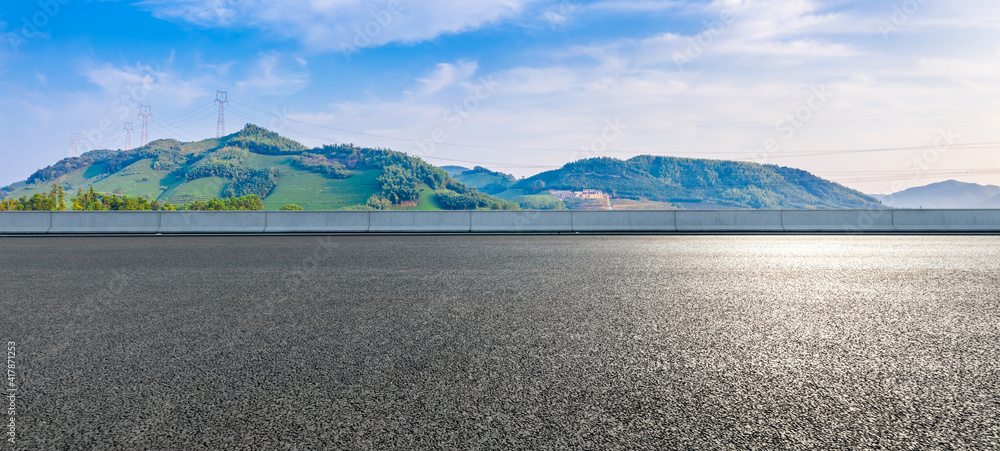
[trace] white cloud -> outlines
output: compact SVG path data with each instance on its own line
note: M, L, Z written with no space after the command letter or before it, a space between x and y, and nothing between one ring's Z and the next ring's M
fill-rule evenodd
M673 32L664 32L644 38L626 38L613 41L574 47L561 51L561 57L590 56L606 70L628 71L657 66L688 70L699 65L691 63L710 61L741 59L760 63L765 56L772 58L767 64L782 64L813 65L817 60L860 56L865 54L852 43L830 41L842 25L849 28L856 27L845 13L819 14L820 5L809 0L756 1L727 0L711 2L696 12L689 9L685 14L697 14L705 28L696 33L686 35Z
M643 12L660 11L684 8L689 7L684 1L666 0L604 0L586 4L586 8L592 10L601 10L619 12Z
M84 70L83 75L89 82L96 85L109 92L115 92L123 90L133 86L142 86L151 87L155 85L158 71L148 66L140 66L123 68L114 66L110 64L105 64Z
M787 56L796 56L806 58L818 58L858 56L861 52L856 49L851 45L835 43L827 43L811 39L796 39L784 41L772 41L766 40L758 42L735 41L720 45L717 51L721 53L736 54L743 57L759 55Z
M154 67L149 65L117 66L107 63L100 64L86 63L82 74L89 82L101 88L106 96L127 98L137 102L147 102L152 97L167 100L173 105L186 106L209 95L211 91L205 87L208 78L183 79L176 73L167 68L173 56L165 61L167 65Z
M879 19L894 25L898 24L900 31L913 31L931 29L985 29L995 31L1000 28L1000 2L985 1L981 2L973 1L950 0L943 1L920 3L918 8L914 9L903 8L901 3L894 5ZM901 18L903 23L897 23Z
M262 29L283 37L298 40L311 49L318 51L341 51L345 52L397 42L410 43L433 39L444 34L462 32L512 17L520 13L526 5L538 0L479 0L473 1L427 0L416 2L406 2L399 0L383 0L375 3L364 0L168 0L149 0L142 4L159 17L190 22L207 27L252 27Z
M995 37L969 33L956 22L950 29L962 54L905 40L898 45L884 45L875 24L878 13L853 11L829 13L817 2L794 0L786 2L756 2L728 25L725 32L702 54L696 66L679 70L673 63L672 52L685 49L691 37L665 31L647 38L620 39L553 51L537 59L546 62L506 68L491 75L500 82L496 93L476 104L459 126L448 120L450 109L470 94L447 89L461 74L460 63L439 65L431 74L418 80L425 96L401 94L398 99L337 103L320 112L300 115L301 119L334 127L429 142L435 130L444 130L443 139L430 147L412 142L367 136L338 135L338 139L390 147L425 157L435 163L482 163L520 175L529 175L574 159L602 155L626 158L640 153L753 160L750 152L776 136L781 147L767 161L800 167L873 193L890 189L885 179L845 177L853 171L877 168L896 175L909 187L935 180L910 177L903 167L922 151L802 157L802 153L830 150L931 145L942 130L952 126L963 142L1000 141L994 122L1000 114L1000 86L994 82L997 66ZM783 137L775 124L798 111L821 85L831 96L791 137ZM957 149L935 162L935 169L1000 167L1000 158ZM626 132L612 141L591 146L602 135L608 121L620 120ZM933 39L943 25L915 27L911 32ZM705 15L718 18L724 3L715 2ZM579 56L588 56L592 62L581 63ZM489 148L464 147L460 144L481 145Z
M828 42L816 35L839 30L842 26L851 28L849 15L842 13L819 13L823 6L814 0L771 0L767 1L717 2L713 5L717 18L709 23L710 27L694 38L708 52L723 54L737 54L742 56L765 55L811 57L816 58L853 56L859 53L849 44Z
M212 64L208 63L204 63L198 64L198 68L205 68L210 69L214 72L219 76L223 77L228 76L231 68L238 63L235 61L231 61L229 62Z
M566 23L569 19L567 16L554 11L546 11L541 15L541 19L553 25L561 25Z
M237 87L258 94L270 95L277 94L288 94L297 92L307 87L310 79L308 72L292 71L282 67L282 57L276 53L267 53L260 55L253 72L249 77L235 83ZM295 60L300 68L304 67L304 60Z
M478 68L477 62L464 61L460 61L456 64L444 63L438 64L435 70L425 78L421 78L417 80L424 85L422 93L434 93L455 85L473 76Z
M780 138L781 149L769 161L806 169L872 192L888 191L887 183L867 181L855 182L836 176L862 167L900 173L914 152L796 158L797 153L821 150L896 147L931 144L941 127L954 127L963 142L1000 141L995 124L1000 114L1000 86L995 82L1000 54L996 26L997 6L971 6L959 10L935 1L908 19L900 34L884 42L876 22L892 14L891 5L849 7L843 2L757 0L746 4L691 64L679 69L673 59L674 52L683 52L698 35L665 28L654 34L610 41L586 36L583 45L545 50L531 47L531 60L484 75L485 58L444 62L407 76L411 84L395 93L378 92L367 99L338 100L319 106L307 90L284 101L298 110L284 116L329 127L274 120L274 130L313 145L340 141L395 148L445 165L455 160L499 164L492 168L527 175L559 166L572 159L602 155L624 158L641 153L750 160L749 152L776 134L775 123L807 102L812 88L825 84L832 97L791 139ZM404 11L374 33L364 33L365 26L378 18L378 8L355 0L292 0L284 3L244 0L238 11L233 1L189 1L147 4L162 16L213 26L250 26L297 39L318 50L340 50L342 41L353 45L359 28L368 46L425 39L516 16L529 1L477 1L450 11L441 0L404 5ZM149 74L158 84L149 97L160 117L190 99L211 99L234 72L238 81L230 97L253 106L257 94L288 94L309 87L308 61L276 53L263 53L248 66L203 64L205 76L184 77L168 69L151 70L146 66L90 65L85 74L99 92L85 95L55 95L41 103L26 96L23 104L45 106L44 110L15 109L56 123L63 120L85 134L101 117L115 114L112 101ZM737 2L694 3L613 0L578 3L596 14L674 8L697 24L721 19L727 7L737 8ZM1000 167L1000 156L957 149L938 160L934 169ZM211 107L193 117L189 131L202 137L214 134L214 111ZM626 133L592 151L588 146L601 136L608 121L620 119ZM497 83L495 92L475 96L480 77L494 77ZM444 137L429 154L411 139L428 142L439 129ZM573 12L549 8L549 12L573 21ZM531 21L544 16L545 8L531 9ZM906 180L910 187L934 180ZM188 7L189 17L171 16ZM362 132L368 135L339 132L329 128ZM470 105L457 116L453 108Z

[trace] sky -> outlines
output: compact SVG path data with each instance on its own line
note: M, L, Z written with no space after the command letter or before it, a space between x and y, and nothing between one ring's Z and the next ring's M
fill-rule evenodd
M217 91L226 91L225 133L252 122L311 146L339 143L392 148L440 165L482 166L524 177L583 158L606 156L624 159L642 154L737 160L796 167L868 193L887 193L949 179L1000 186L1000 3L993 0L659 0L8 0L0 3L0 186L25 179L36 170L73 155L72 134L78 135L77 153L100 148L121 149L142 145L141 105L149 105L148 139L198 140L217 136Z

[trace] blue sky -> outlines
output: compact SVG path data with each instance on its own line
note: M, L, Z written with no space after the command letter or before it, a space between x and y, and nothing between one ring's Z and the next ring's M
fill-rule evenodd
M133 121L132 146L140 144L139 104L151 105L150 139L171 138L189 141L215 136L217 109L213 104L217 90L228 91L227 133L251 121L311 145L345 142L398 149L437 164L483 165L524 177L583 157L655 154L754 161L798 167L867 192L883 193L951 178L1000 185L1000 3L989 1L927 0L872 1L748 0L683 1L619 0L424 0L20 0L0 5L0 186L13 182L72 153L70 134L80 134L79 150L125 147L124 122Z

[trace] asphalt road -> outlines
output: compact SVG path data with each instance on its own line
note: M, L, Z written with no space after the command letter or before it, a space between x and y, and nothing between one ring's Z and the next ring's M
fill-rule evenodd
M1000 442L1000 237L788 236L542 236L382 237L278 237L0 238L0 340L16 342L16 449L560 449L997 449Z

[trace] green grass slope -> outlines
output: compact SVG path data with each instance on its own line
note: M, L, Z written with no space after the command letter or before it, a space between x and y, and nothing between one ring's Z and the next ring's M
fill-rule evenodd
M470 170L464 170L453 177L464 184L481 190L493 184L497 186L492 191L497 192L501 192L500 186L506 188L514 184L517 180L511 175L491 170L478 166ZM461 167L451 166L454 169Z
M355 205L364 204L371 195L379 190L379 184L377 179L380 174L379 170L367 170L360 172L348 179L342 180L332 180L325 178L318 174L299 171L298 173L282 174L276 187L268 196L263 199L265 208L269 210L276 210L286 204L296 204L307 210L336 210Z

